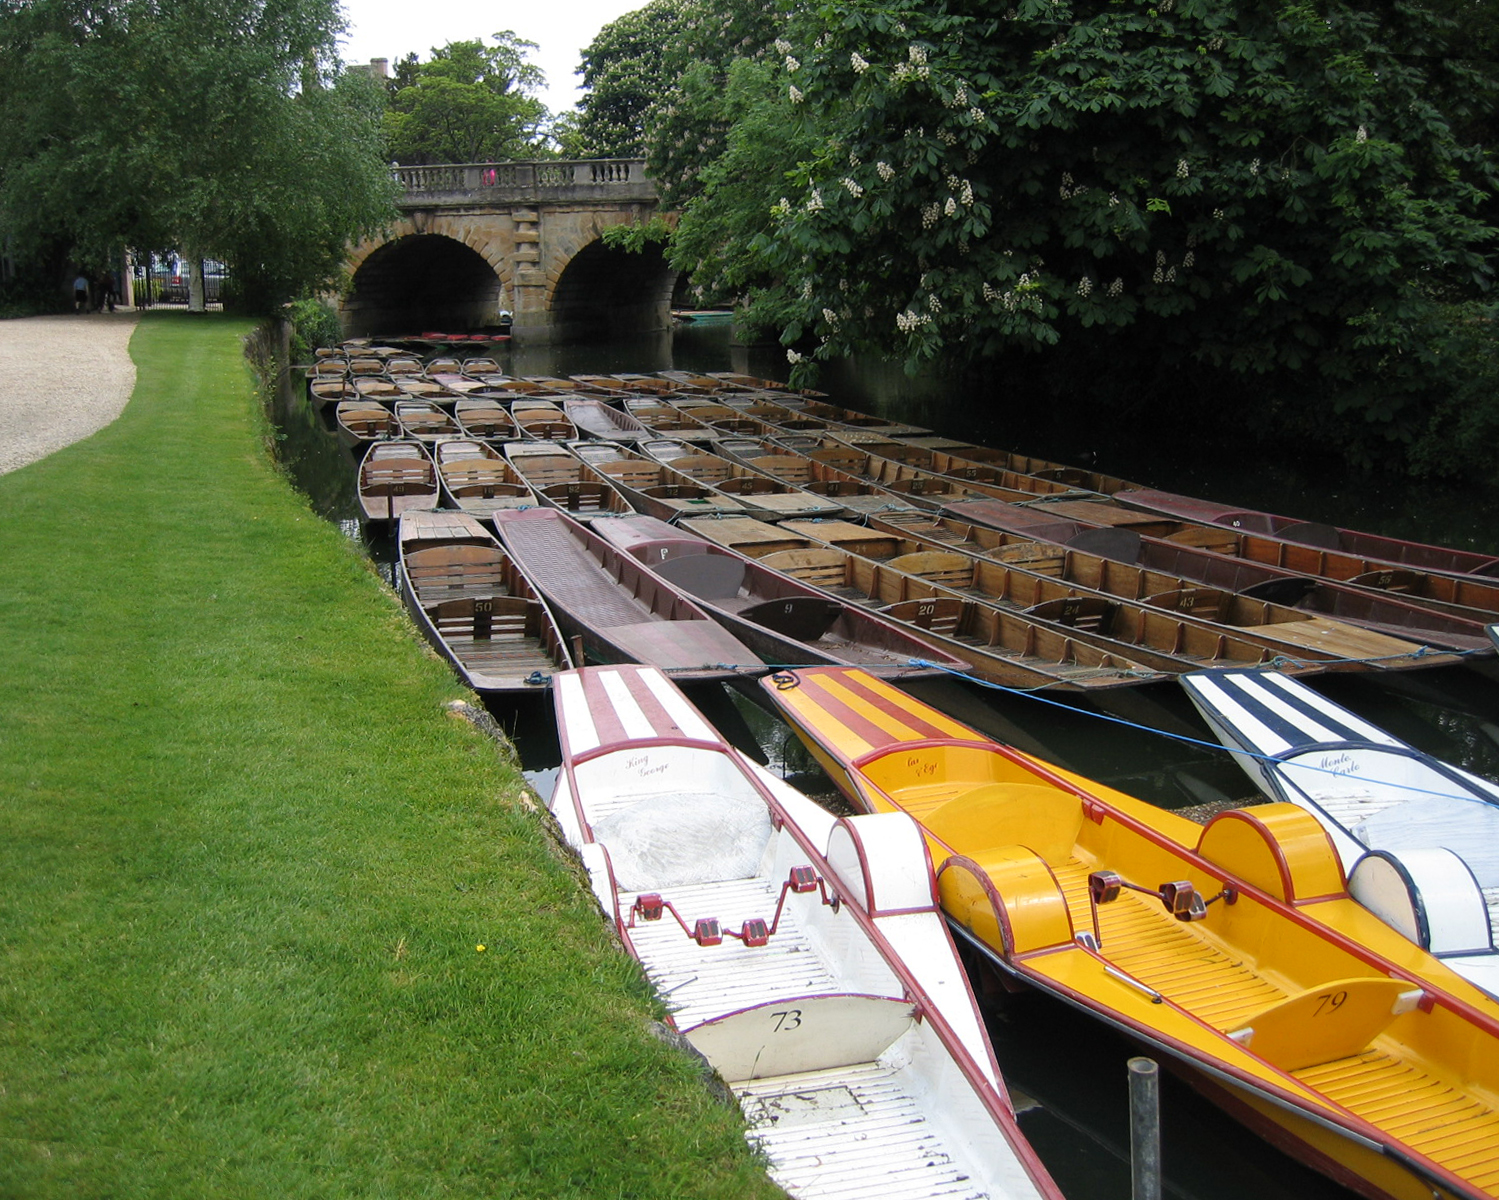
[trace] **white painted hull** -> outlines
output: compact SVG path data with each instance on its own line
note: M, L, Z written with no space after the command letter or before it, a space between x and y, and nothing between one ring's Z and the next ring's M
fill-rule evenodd
M1183 688L1218 737L1268 797L1293 803L1309 811L1327 830L1340 856L1352 896L1480 987L1499 996L1499 811L1499 785L1422 753L1300 683L1275 671L1203 671L1180 677Z
M903 813L836 818L733 750L658 670L628 665L562 673L554 681L564 764L550 805L566 837L579 850L600 903L663 997L675 1024L733 1088L776 1182L794 1196L1060 1197L1018 1129L967 981L935 901L930 865L919 830ZM719 922L720 943L690 935L707 918ZM758 945L757 919L765 922L766 940Z

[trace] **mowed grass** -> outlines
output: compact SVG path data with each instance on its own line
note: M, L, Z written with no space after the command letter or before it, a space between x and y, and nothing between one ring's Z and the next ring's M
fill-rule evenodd
M636 967L613 946L591 900L517 798L523 781L492 743L443 710L461 692L447 667L426 651L355 545L311 514L262 453L255 382L242 356L243 321L165 316L144 319L132 342L139 384L123 417L98 435L0 480L0 1197L668 1197L777 1195L744 1143L738 1115L709 1097L690 1063L647 1030L656 1009Z

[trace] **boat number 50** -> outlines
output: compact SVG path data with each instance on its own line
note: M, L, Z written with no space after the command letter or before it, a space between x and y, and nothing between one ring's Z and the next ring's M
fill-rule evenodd
M799 1028L801 1024L801 1010L789 1010L780 1012L775 1012L771 1014L775 1021L773 1032L788 1032Z
M1313 1015L1314 1017L1331 1014L1341 1007L1347 999L1347 991L1341 990L1336 992L1323 994L1317 997L1318 1003Z

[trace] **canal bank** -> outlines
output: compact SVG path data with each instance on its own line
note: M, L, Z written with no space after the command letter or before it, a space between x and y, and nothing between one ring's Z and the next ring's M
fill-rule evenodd
M0 592L8 687L0 699L0 998L0 1193L33 1197L104 1195L373 1195L736 1196L773 1194L741 1138L739 1117L709 1097L693 1065L649 1032L661 1011L521 796L522 778L490 741L446 711L462 694L445 665L425 650L358 547L312 514L268 459L256 384L242 356L246 322L168 315L143 319L131 347L139 377L125 413L94 436L0 478L6 584Z

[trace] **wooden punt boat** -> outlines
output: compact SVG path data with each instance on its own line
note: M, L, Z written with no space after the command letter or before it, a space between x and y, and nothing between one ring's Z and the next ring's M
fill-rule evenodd
M1102 650L1071 635L1069 631L973 600L941 593L937 587L916 576L906 575L841 549L802 539L778 526L742 519L684 520L682 527L719 545L752 555L760 562L843 601L866 607L971 664L973 675L1004 686L1085 692L1138 685L1167 678L1119 651Z
M457 438L438 441L433 448L444 503L481 519L501 509L535 506L541 502L501 454L482 441Z
M599 374L575 374L568 377L569 383L577 392L608 396L616 399L626 395L639 395L644 389L633 385L615 375ZM657 380L657 384L664 382Z
M1076 567L1071 575L1053 576L1011 563L964 553L948 544L886 534L837 522L787 522L789 529L824 543L841 545L864 557L933 583L941 593L963 596L1062 624L1101 648L1119 652L1159 671L1177 672L1215 665L1278 665L1281 658L1289 671L1382 669L1392 670L1455 664L1458 659L1387 635L1208 589L1172 587L1162 579L1163 591L1136 599L1133 593L1151 582L1117 573L1095 577ZM1099 590L1103 582L1119 590Z
M723 437L715 445L713 449L724 457L797 488L834 500L850 513L868 514L890 508L906 508L909 503L905 497L822 461L789 451L771 439Z
M362 400L345 400L338 402L335 411L335 420L337 435L341 443L352 448L364 443L399 437L401 433L401 427L390 409L378 403Z
M1499 1005L1350 899L1326 832L1295 805L1276 804L1222 813L1204 827L1000 745L872 677L842 667L781 673L762 683L764 691L859 809L908 812L922 824L937 868L941 901L950 921L996 968L1093 1015L1164 1057L1192 1086L1280 1146L1371 1200L1492 1197L1499 1193Z
M691 397L673 397L669 402L683 414L725 435L765 437L782 432L767 423L746 415L739 410L711 399L702 399Z
M481 398L462 398L454 404L454 417L463 433L470 438L505 441L519 437L519 432L507 409L496 400Z
M834 427L861 430L881 434L887 437L909 439L932 434L931 430L908 423L891 421L889 419L826 403L821 401L807 400L799 408L808 417L822 419Z
M351 353L348 362L349 375L356 377L383 377L385 373L384 359L366 352L356 355Z
M500 375L501 370L497 361L491 357L485 356L471 356L462 362L461 373L473 379L478 379L488 376Z
M827 394L817 390L802 388L792 388L789 384L733 372L709 372L708 377L724 387L739 390L765 390L783 393L792 398L826 399Z
M579 638L587 656L598 662L635 662L658 667L680 681L722 680L767 669L756 655L680 591L664 583L635 560L562 513L547 507L497 512L492 518L505 548L549 604L565 634Z
M576 427L563 410L549 400L528 398L514 400L511 405L511 414L523 437L539 441L574 441L579 435Z
M1122 505L1159 513L1200 524L1220 525L1308 548L1322 550L1375 563L1411 568L1421 571L1499 578L1499 556L1406 540L1247 509L1158 490L1139 488L1119 492L1115 498Z
M310 379L343 379L349 374L349 366L347 358L338 354L320 355L311 364L308 373Z
M404 394L396 384L384 376L362 375L353 379L355 389L360 398L371 401L392 404L403 398Z
M437 382L417 376L396 377L394 381L405 398L431 403L441 406L451 408L460 395Z
M837 663L860 666L880 676L908 678L968 670L971 664L915 631L805 584L768 566L646 515L597 522L593 528L600 536L691 597L766 663Z
M605 401L591 398L570 398L563 401L563 410L582 435L606 441L623 442L635 442L648 439L656 435L632 415L614 407Z
M1499 926L1499 785L1425 754L1298 682L1273 672L1224 671L1187 674L1179 681L1209 726L1268 797L1304 808L1326 829L1349 882L1350 894L1407 937L1490 994L1499 996L1499 951L1492 931Z
M624 497L635 511L669 522L685 516L711 516L742 515L746 509L737 500L713 491L675 470L623 447L608 442L570 443L568 449L610 482Z
M585 520L602 515L627 515L635 510L608 478L569 452L562 444L545 442L509 442L504 447L504 454L517 473L543 503Z
M342 376L328 376L319 378L309 377L307 385L310 400L320 408L343 401L361 399L360 394L352 381Z
M643 442L641 448L645 454L691 478L718 493L738 500L749 513L774 520L785 517L836 517L844 511L843 506L834 501L815 495L712 453L704 448L667 440Z
M796 433L828 430L831 423L821 418L807 414L805 406L789 407L776 401L761 393L740 393L722 397L724 406L730 408L746 417L762 422L780 432Z
M1016 452L1000 450L956 439L931 434L927 436L901 436L899 440L926 450L943 453L958 459L999 468L1065 485L1069 489L1112 495L1118 491L1143 485L1109 474L1061 464Z
M1032 501L1039 497L1076 497L1078 493L1064 484L980 463L973 463L896 439L878 431L836 430L829 431L830 440L945 478L955 480L973 492L1012 502Z
M423 372L423 363L418 359L404 354L390 357L385 360L385 372L394 379L403 376L420 377Z
M462 432L453 416L432 403L423 401L398 401L394 406L395 415L405 437L427 442L434 442L441 438L458 437Z
M711 442L719 439L720 432L689 416L657 397L633 397L624 399L624 410L650 430L654 436L688 442Z
M637 396L643 393L659 396L677 393L680 386L657 376L645 374L620 372L607 377L622 384Z
M1068 584L1078 591L1102 594L1145 604L1214 625L1296 657L1312 650L1342 661L1350 669L1374 668L1396 670L1455 664L1458 660L1441 645L1399 636L1322 614L1216 588L1176 575L1155 571L1048 542L1027 541L950 518L939 520L905 510L872 514L873 529L861 531L859 552L877 559L910 552L952 552ZM936 525L942 537L928 537L922 531ZM889 536L888 542L870 536L874 529Z
M561 396L585 393L605 394L602 389L566 378L547 376L525 376L521 381L542 390L545 394Z
M1112 503L1059 500L1025 509L1012 504L955 503L944 507L951 516L1012 532L1033 533L1059 521L1074 520L1098 528L1130 528L1142 535L1298 574L1317 577L1392 594L1397 598L1471 621L1491 621L1499 612L1499 581L1418 570L1276 539L1224 526L1189 522Z
M758 386L749 384L748 377L733 377L747 382L735 383L728 379L719 378L716 374L705 374L676 370L664 370L657 373L661 378L671 382L681 388L691 388L706 393L718 393L748 390L760 390Z
M934 510L962 500L991 499L997 495L1016 501L1034 498L1034 493L999 488L991 483L958 480L932 472L912 463L874 453L853 439L786 434L770 439L791 453L798 453L893 492L915 506ZM872 446L896 446L878 437ZM919 457L918 452L910 450L911 458Z
M1150 572L1284 606L1424 644L1465 651L1485 651L1490 648L1481 620L1455 616L1403 600L1397 595L1284 571L1159 539L1143 538L1129 529L1098 529L1073 521L1051 522L1026 536L960 520L907 510L870 513L870 526L896 534L957 545L967 552L1019 563L1029 569L1048 570L1043 564L1057 553L1108 560Z
M399 585L403 597L421 631L473 690L482 694L534 691L547 686L553 673L576 666L552 614L493 536L471 514L444 512L404 512L398 522Z
M425 447L418 441L399 440L371 443L361 460L357 481L357 490L363 519L370 523L393 523L400 514L408 510L437 508L439 499L435 465Z
M462 364L458 358L450 355L443 355L428 358L424 364L423 373L426 378L441 382L441 377L449 375L459 376L462 372Z
M490 397L492 390L483 380L469 378L461 374L444 372L433 376L433 380L454 396L463 397Z
M563 762L549 806L565 839L579 853L603 912L670 1008L670 1021L733 1090L775 1182L794 1196L949 1196L1062 1199L1020 1132L954 945L941 917L919 828L899 813L836 818L734 750L658 670L627 666L589 668L557 676L554 699Z

